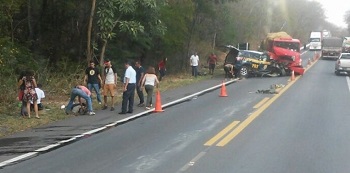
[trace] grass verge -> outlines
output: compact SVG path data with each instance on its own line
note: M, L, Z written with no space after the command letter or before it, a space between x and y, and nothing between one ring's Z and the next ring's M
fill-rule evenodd
M7 104L1 104L0 109L0 137L8 136L17 132L23 131L40 126L52 123L61 120L66 119L71 117L70 115L66 115L63 110L59 109L61 105L67 105L69 97L69 90L72 86L65 84L71 80L68 80L61 85L67 87L59 87L56 85L47 85L44 89L46 97L42 102L46 109L39 112L41 119L34 119L35 113L32 113L32 118L30 119L26 117L20 116L20 109L18 101L11 101ZM212 76L200 76L196 78L191 77L189 74L178 74L176 75L168 75L164 77L160 84L160 91L164 91L183 86L187 85L207 79ZM116 100L116 106L121 102L121 95L122 91L118 90L118 96ZM62 77L59 76L55 77L49 78L53 81L60 81ZM12 91L6 94L12 95L16 95L16 91ZM98 105L95 98L93 105ZM118 85L118 89L122 88L120 83ZM137 97L136 93L134 97Z

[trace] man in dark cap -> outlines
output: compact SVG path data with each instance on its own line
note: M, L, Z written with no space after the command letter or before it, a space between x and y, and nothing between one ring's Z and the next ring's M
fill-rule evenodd
M113 66L112 65L110 60L109 59L105 59L104 64L105 65L104 72L104 78L102 83L103 85L104 104L103 108L102 109L104 110L108 108L107 99L108 94L110 94L111 98L111 109L109 110L113 111L115 110L114 105L114 97L117 90L117 72L115 67Z

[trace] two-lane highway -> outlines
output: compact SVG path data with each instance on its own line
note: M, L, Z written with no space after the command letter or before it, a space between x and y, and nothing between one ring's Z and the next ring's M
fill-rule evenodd
M347 134L350 129L350 110L348 106L350 102L349 80L348 76L334 76L334 61L320 60L307 71L303 77L297 77L294 81L287 83L289 77L265 78L251 78L226 86L228 97L219 97L219 90L196 97L189 101L168 108L162 113L152 114L121 125L58 149L10 166L4 167L1 172L9 172L44 173L48 172L71 173L93 172L106 173L192 173L235 172L244 173L267 172L271 173L290 172L313 172L317 173L342 172L350 172L350 167L346 161L350 156L350 138ZM257 90L269 89L272 84L282 84L286 86L280 90L278 94L266 94L256 93ZM313 52L306 52L303 56L303 64L307 65L307 60L313 56Z

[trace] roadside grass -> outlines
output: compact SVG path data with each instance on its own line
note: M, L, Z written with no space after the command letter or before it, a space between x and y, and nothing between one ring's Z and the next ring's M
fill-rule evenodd
M20 116L20 108L19 101L15 100L18 91L12 87L4 88L3 92L5 89L7 93L1 95L0 97L5 99L1 100L0 109L0 137L8 136L17 132L23 131L72 117L72 115L66 115L62 109L60 109L61 105L67 105L69 99L70 89L81 81L82 77L74 75L66 76L63 80L61 74L45 74L49 76L42 77L46 83L43 88L46 96L42 101L45 109L39 112L40 119L36 119L34 111L31 114L32 118ZM211 78L211 75L201 76L194 78L189 73L182 73L184 74L166 75L160 83L159 91L164 91L198 82L207 79ZM115 106L121 102L122 90L121 92L122 85L120 82L117 87L118 88ZM93 92L93 106L96 111L101 109L97 103L95 95ZM7 82L8 86L15 86L15 82ZM216 70L220 72L220 69ZM12 78L17 79L14 76ZM136 93L134 97L137 97Z

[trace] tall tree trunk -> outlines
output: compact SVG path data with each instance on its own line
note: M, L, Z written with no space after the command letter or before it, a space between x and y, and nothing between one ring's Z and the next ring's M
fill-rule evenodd
M104 60L104 56L107 45L107 40L103 40L103 45L101 50L99 63L102 68L103 66ZM101 73L102 80L103 79L105 79L105 73Z
M96 0L92 0L92 4L90 16L89 21L87 35L87 62L88 62L92 59L91 55L92 57L91 41L91 37L92 27L93 17L95 12Z
M216 44L216 39L217 35L216 28L215 26L215 32L213 37L212 48L213 53L214 52Z
M100 64L102 67L104 60L104 56L107 45L107 40L103 40L103 43L100 55L100 59L99 62L100 60Z
M28 22L29 38L30 41L34 40L33 39L33 30L31 22L32 22L32 18L31 7L31 0L28 0L27 3Z
M195 31L195 27L197 22L197 10L196 10L193 18L190 30L190 33L188 38L187 49L187 55L185 56L185 60L182 61L181 66L182 68L186 67L188 67L188 60L191 54L194 53L194 52L191 53L190 50L192 41L192 37ZM187 69L189 68L185 68Z

